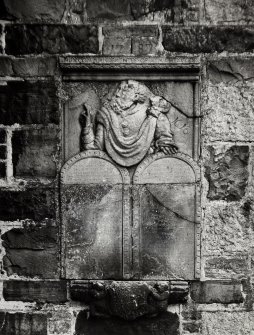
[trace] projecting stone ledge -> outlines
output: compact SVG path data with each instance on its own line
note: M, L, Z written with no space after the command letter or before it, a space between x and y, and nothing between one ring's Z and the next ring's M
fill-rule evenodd
M106 281L102 282L98 281L78 281L71 284L70 290L72 299L84 302L90 306L90 314L95 317L102 316L115 316L125 320L134 320L140 317L145 316L153 317L158 315L167 310L168 304L173 303L173 304L186 302L189 290L188 283L186 282L181 282L153 281L149 282L135 281L130 282L112 281Z

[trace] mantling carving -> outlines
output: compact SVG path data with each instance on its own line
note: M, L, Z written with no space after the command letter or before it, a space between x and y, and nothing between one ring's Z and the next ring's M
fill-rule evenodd
M94 115L83 105L84 111L80 114L81 134L81 150L87 150L94 149L106 151L111 158L119 165L129 167L137 164L148 154L156 153L161 151L165 154L175 154L178 149L174 141L170 123L167 117L167 113L170 113L171 106L170 102L159 96L155 96L145 85L135 81L130 80L128 81L122 81L114 92L109 95L106 101L98 113Z
M102 317L116 316L128 320L134 320L145 315L149 317L153 317L164 311L166 311L169 303L174 303L185 302L187 298L189 290L188 284L185 282L180 282L170 283L166 281L149 282L120 282L114 281L112 282L90 282L86 283L82 282L73 283L71 286L71 298L74 300L82 301L86 303L90 306L90 313L94 316L104 316Z

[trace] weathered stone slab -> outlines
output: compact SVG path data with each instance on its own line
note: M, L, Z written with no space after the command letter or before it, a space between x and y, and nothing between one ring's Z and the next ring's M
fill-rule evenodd
M31 219L35 221L40 221L46 218L53 219L55 218L56 209L55 206L55 194L54 190L47 188L29 188L24 191L13 191L2 189L0 192L0 220L8 221L12 221L26 219Z
M12 68L15 75L24 77L33 76L53 76L56 72L57 66L57 62L56 58L52 57L30 57L28 58L18 58L12 59Z
M23 276L46 278L58 278L58 251L57 238L58 228L49 224L47 226L22 228L14 228L2 235L3 245L6 253L4 257L4 269L7 273L7 275L17 274Z
M31 0L25 0L21 2L16 0L12 1L13 0L3 0L5 8L6 14L12 17L26 22L31 21L36 22L34 21L55 22L60 22L64 11L65 5L65 0L54 0L56 1L48 0L41 0L36 3Z
M49 127L51 128L24 130L20 130L13 133L12 140L13 149L12 152L14 175L17 177L42 177L53 178L56 174L56 165L55 158L58 154L58 134L59 130L55 127Z
M254 139L253 133L254 121L253 109L254 99L254 83L250 81L243 82L242 80L235 83L221 83L214 85L208 82L203 92L204 109L203 110L203 137L206 142L219 141L236 142L239 141L253 141Z
M173 279L175 278L194 279L194 254L195 224L193 218L195 211L190 207L187 209L188 213L183 213L177 201L177 206L169 200L174 196L170 194L182 194L183 201L182 204L186 203L191 204L195 190L195 186L187 190L185 186L180 185L172 188L170 185L150 185L143 188L140 192L140 224L141 234L140 257L140 268L141 278L146 279Z
M133 26L127 27L119 26L114 28L110 27L104 27L103 30L104 39L103 48L103 54L108 55L122 55L129 54L142 55L153 54L156 52L156 48L158 41L159 34L158 33L158 28L155 26Z
M118 19L130 17L131 19L131 14L129 0L124 0L120 2L118 1L110 0L102 2L99 0L88 0L86 6L86 13L89 20L107 19L108 20Z
M114 335L123 334L128 335L137 334L152 335L154 334L159 335L163 335L167 333L171 335L179 335L179 320L177 315L169 312L165 312L157 317L153 318L140 318L131 322L127 321L117 318L108 318L104 319L95 317L88 319L86 311L81 311L77 318L75 329L77 335L88 335L92 334L101 335Z
M191 283L191 292L190 290L191 298L197 303L201 303L205 304L216 303L230 304L231 303L243 303L242 287L240 283L234 283L227 281L226 282L220 281L207 281L205 282L195 282Z
M202 52L208 53L228 51L229 52L251 52L254 47L254 31L253 26L193 26L188 28L169 26L163 26L162 29L163 35L163 39L162 43L166 51L177 52L199 53Z
M214 84L217 84L222 82L227 83L234 83L238 81L250 80L254 77L253 60L252 58L227 58L214 61L210 61L208 65L207 72L209 80Z
M251 1L233 0L234 1L213 0L209 0L205 2L205 18L207 22L212 24L223 23L221 24L230 23L228 24L237 23L243 23L241 24L253 22L254 9Z
M217 335L238 335L242 333L245 334L251 334L254 330L254 312L234 311L226 312L220 311L215 312L217 313L211 312L206 312L202 313L202 335L208 335L212 334Z
M6 25L5 29L6 31L6 54L13 55L35 54L46 53L52 54L65 53L98 53L98 32L96 26L84 25L44 25L40 24L34 25L21 25L15 24L13 25Z
M7 86L0 86L0 124L9 125L16 123L23 124L48 124L50 123L59 124L59 118L58 111L59 105L58 99L56 94L57 88L53 80L46 80L48 81L24 82L9 82ZM8 99L11 95L12 99Z
M0 76L9 76L13 74L12 63L11 64L11 59L7 57L0 57Z
M67 301L67 281L30 281L12 280L4 281L3 290L3 296L6 301L23 301L27 302L56 303L62 303Z
M123 190L122 185L101 185L71 185L63 186L62 192L62 207L63 223L65 227L66 278L74 279L107 279L111 278L118 279L122 278L122 204Z
M27 313L18 313L0 312L1 335L23 335L27 334L40 335L47 335L47 318L46 314L34 313L35 314Z
M207 147L210 154L209 158L205 164L206 168L205 175L209 182L208 198L212 200L222 200L233 201L240 200L244 196L247 185L249 173L248 174L249 146L233 146L224 152L219 151L216 155L216 150L212 147Z

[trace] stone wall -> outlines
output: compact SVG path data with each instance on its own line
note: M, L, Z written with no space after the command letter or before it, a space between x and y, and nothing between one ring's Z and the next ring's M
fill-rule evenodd
M59 55L65 54L166 57L171 55L200 56L202 65L201 88L200 94L202 123L201 141L202 193L201 282L191 282L187 304L170 304L171 320L162 314L159 321L141 321L145 324L137 334L146 333L144 329L154 329L152 334L163 334L170 330L172 334L233 335L254 335L253 291L254 269L254 177L253 170L254 148L254 24L254 8L252 0L123 0L119 1L85 0L0 0L0 227L1 231L0 310L0 333L4 335L71 335L79 331L87 314L82 304L70 300L69 282L61 278L61 258L60 254L61 230L59 219L59 173L62 163L61 110L62 97ZM118 320L112 320L110 325L104 319L97 329L98 334L103 334L101 329L114 329L115 334L123 333L125 325Z

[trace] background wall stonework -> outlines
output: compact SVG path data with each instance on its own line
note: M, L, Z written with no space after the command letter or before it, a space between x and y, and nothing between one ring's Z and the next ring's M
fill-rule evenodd
M59 56L66 54L132 56L165 57L183 55L187 57L196 55L201 57L201 78L200 99L202 120L201 126L202 209L201 252L201 282L191 282L188 303L171 305L168 312L177 313L176 324L181 335L230 335L254 335L253 303L254 299L254 218L253 214L254 198L254 69L254 8L252 0L124 0L120 1L82 0L23 0L0 0L0 228L1 232L0 249L0 333L4 335L69 335L74 334L76 321L81 312L86 314L86 307L72 301L68 292L69 282L61 278L59 203L59 173L62 163L62 146L61 124L62 102L66 99L62 90Z

